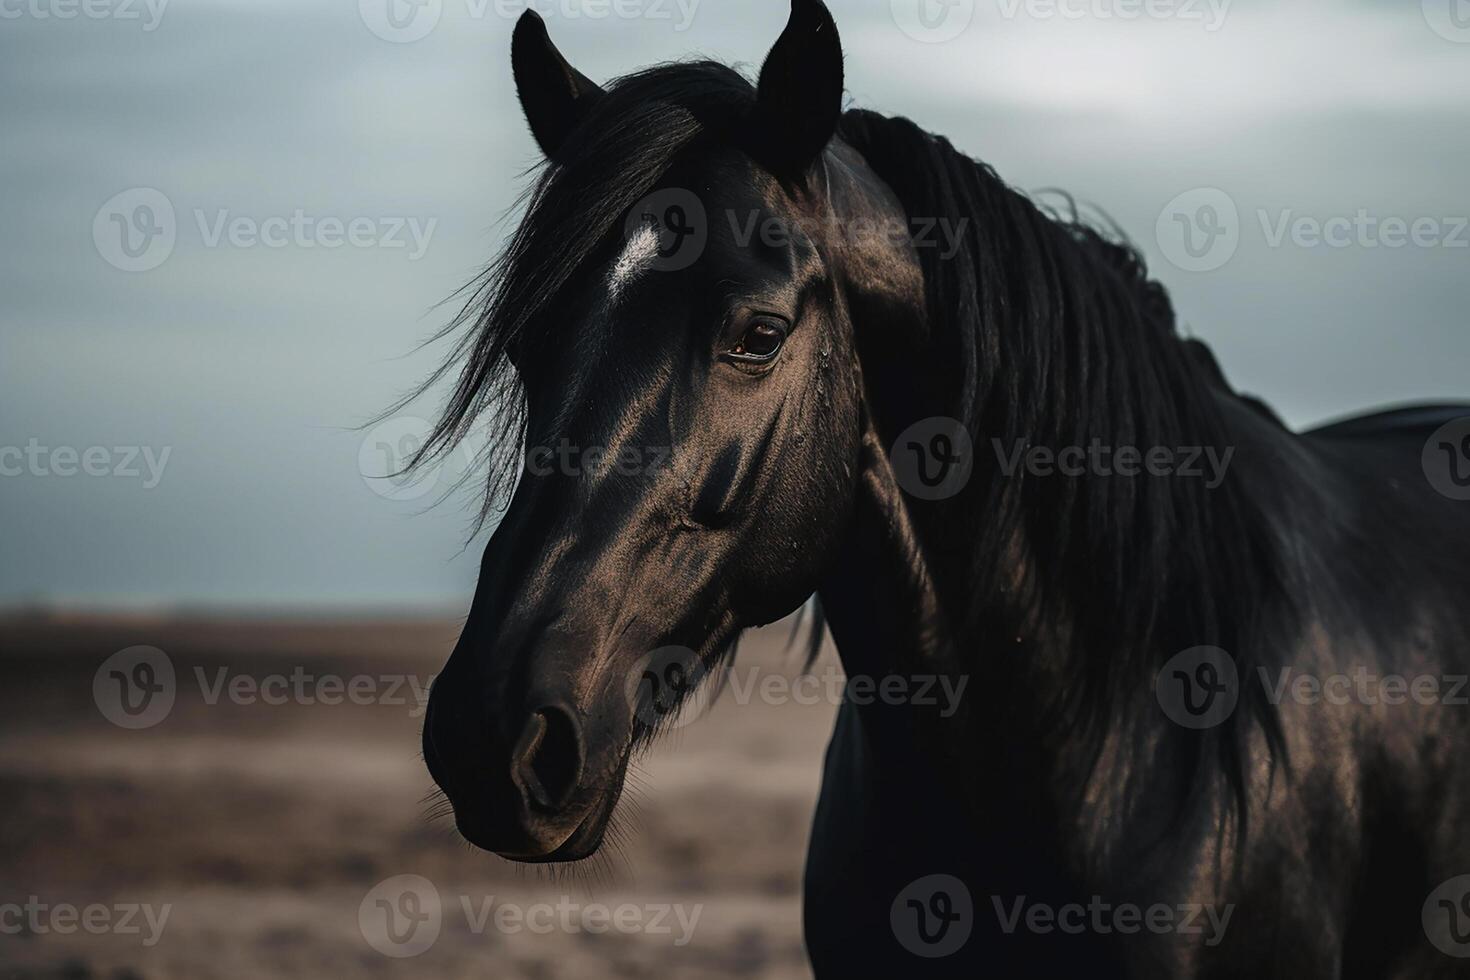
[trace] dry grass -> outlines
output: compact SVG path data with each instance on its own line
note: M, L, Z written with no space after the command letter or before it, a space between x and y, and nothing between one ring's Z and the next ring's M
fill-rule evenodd
M0 975L31 977L179 977L425 975L440 977L796 977L808 974L800 936L800 874L833 706L740 702L731 687L705 715L673 733L644 758L622 806L618 853L555 872L535 871L467 848L427 801L431 784L418 756L419 720L410 704L208 704L196 676L286 674L432 676L453 644L458 627L447 620L339 621L31 616L0 620L0 904L11 902L171 906L159 942L146 948L140 935L39 932L0 935ZM701 910L688 943L675 945L675 933L501 930L464 913L493 904L676 904ZM108 654L136 643L163 648L177 669L179 699L165 720L147 730L127 731L107 722L92 699L92 676ZM441 935L421 956L395 960L372 949L359 928L359 907L374 884L401 873L431 880L443 901ZM744 643L738 669L796 675L801 653L785 649L790 626L778 624Z

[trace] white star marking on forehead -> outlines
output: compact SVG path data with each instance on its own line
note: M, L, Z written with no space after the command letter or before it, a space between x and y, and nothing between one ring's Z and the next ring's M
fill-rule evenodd
M623 251L614 264L608 276L608 284L611 300L616 301L620 292L625 285L638 277L657 255L659 246L659 236L652 224L644 224L637 233L630 237Z

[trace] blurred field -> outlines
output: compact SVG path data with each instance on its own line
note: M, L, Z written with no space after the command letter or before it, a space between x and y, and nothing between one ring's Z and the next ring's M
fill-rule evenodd
M474 851L454 836L450 821L426 819L424 798L432 786L418 755L419 716L406 685L403 704L208 703L195 668L212 684L221 676L311 675L432 677L455 642L458 624L447 620L343 621L34 615L0 619L0 977L151 978L385 976L576 978L657 976L662 978L797 977L809 975L799 933L801 869L833 705L764 702L727 687L717 703L645 755L621 807L623 847L614 859L552 875ZM676 946L678 933L500 930L492 919L479 930L460 902L474 909L542 902L702 906L688 942ZM165 650L176 669L178 700L161 723L129 731L107 721L93 699L93 676L109 654L138 643ZM375 884L404 873L430 880L443 901L442 928L432 947L412 958L385 957L365 940L358 910ZM26 904L33 896L45 904L171 906L157 943L145 948L141 934L36 931L3 911L5 903ZM747 637L737 664L744 677L799 673L800 651L786 651L789 623Z

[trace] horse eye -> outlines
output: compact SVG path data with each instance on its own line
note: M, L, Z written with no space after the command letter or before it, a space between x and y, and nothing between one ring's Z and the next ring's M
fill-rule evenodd
M759 363L773 359L780 350L786 335L784 324L768 319L754 321L733 347L727 351L727 356L739 361Z

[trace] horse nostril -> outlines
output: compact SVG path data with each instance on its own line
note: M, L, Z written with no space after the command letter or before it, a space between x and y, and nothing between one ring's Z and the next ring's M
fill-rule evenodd
M556 810L565 806L581 779L583 756L579 726L568 711L554 706L545 706L531 714L512 754L512 777L531 801L545 809Z

